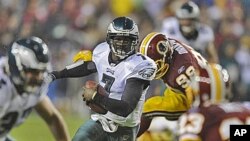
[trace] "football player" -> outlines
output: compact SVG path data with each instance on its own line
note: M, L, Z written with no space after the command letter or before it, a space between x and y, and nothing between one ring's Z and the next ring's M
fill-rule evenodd
M209 95L203 93L197 96L194 103L201 103L198 105L194 105L189 111L185 113L179 118L178 123L178 140L181 141L226 141L230 140L230 125L241 125L250 124L250 102L245 102L241 103L237 102L225 103L215 104L211 100Z
M142 109L145 98L145 93L151 81L155 76L157 67L153 60L148 57L136 52L136 48L138 44L139 31L136 23L131 19L127 17L117 17L109 25L107 31L107 37L106 41L97 45L94 49L92 55L87 55L92 52L85 51L79 52L74 59L78 62L68 66L61 71L55 71L50 74L55 79L70 77L79 77L88 75L97 72L99 85L105 89L108 95L106 96L100 94L97 90L84 87L83 99L87 101L98 103L103 109L107 110L107 114L98 114L98 113L91 115L91 119L84 123L78 130L73 138L73 141L89 141L87 140L96 141L118 140L131 141L136 140L136 136L139 126Z
M208 61L210 63L218 63L218 57L217 52L214 45L214 34L212 28L200 22L199 21L200 12L199 8L194 2L190 1L189 1L185 3L176 11L176 17L169 17L164 20L163 20L161 32L167 36L168 37L176 39L189 45L204 56Z
M228 93L229 77L226 70L222 69L220 65L216 64L208 64L206 60L197 52L191 47L177 40L166 37L163 33L152 32L145 37L141 43L139 48L139 52L153 59L157 65L157 72L155 78L163 81L167 86L162 97L161 95L151 97L147 99L144 105L143 111L143 115L141 121L141 126L138 135L139 136L145 131L149 128L151 122L153 117L162 116L169 120L177 120L179 116L188 110L193 102L193 97L198 93L206 93L211 94L211 96L215 102L219 102L223 101L221 94L222 95L226 95L230 93Z
M38 113L48 125L52 133L57 141L69 141L70 137L65 123L62 117L58 111L53 105L47 95L46 96L49 83L46 83L44 78L48 74L48 70L50 65L49 58L49 51L47 46L40 38L36 37L29 37L31 38L26 38L15 41L9 49L6 57L1 57L0 62L0 141L12 141L11 137L8 136L8 134L14 127L19 125L23 123L26 119L32 110L35 109ZM35 138L30 140L36 140ZM43 138L46 140L46 137Z

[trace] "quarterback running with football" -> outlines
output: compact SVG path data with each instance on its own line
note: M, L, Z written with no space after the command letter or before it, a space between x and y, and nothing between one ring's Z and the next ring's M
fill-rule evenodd
M12 141L12 138L8 136L8 135L13 128L23 123L29 115L34 108L38 113L47 124L53 134L56 141L69 141L70 137L65 123L62 117L58 111L54 106L47 95L47 91L49 83L45 81L46 76L48 73L50 66L49 55L49 51L47 46L40 38L36 37L29 37L31 38L26 38L15 41L9 49L6 58L5 56L0 58L0 141ZM36 138L33 138L29 140L36 140ZM43 138L46 140L46 137Z
M153 96L146 100L143 110L143 114L141 122L141 126L138 135L139 136L146 131L149 127L153 118L158 116L162 116L169 120L177 120L182 113L186 112L190 108L193 101L194 96L201 93L205 93L209 95L216 102L220 102L224 100L221 95L225 95L230 94L227 89L229 85L229 77L227 71L223 69L220 65L216 64L208 64L206 60L197 52L189 46L177 40L166 37L163 33L152 32L145 37L140 45L139 52L149 57L154 60L157 65L157 72L155 78L163 81L167 86L165 90L163 95Z
M106 97L96 89L91 89L87 87L84 88L83 99L87 102L96 103L108 112L103 114L97 113L91 115L91 119L84 123L78 130L73 138L73 141L114 141L112 140L121 141L132 141L136 140L136 136L138 131L142 109L145 98L145 94L150 82L155 76L157 67L153 60L148 57L136 52L136 48L139 41L139 32L136 23L131 19L127 17L117 17L108 26L106 42L101 43L94 48L92 55L87 53L87 51L79 52L75 57L76 63L68 66L63 71L55 71L50 74L55 79L70 77L82 77L94 73L98 74L98 84L105 89L107 93Z

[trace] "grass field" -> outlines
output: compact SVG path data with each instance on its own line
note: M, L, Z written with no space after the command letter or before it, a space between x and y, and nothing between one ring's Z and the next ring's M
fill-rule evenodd
M11 131L11 136L19 141L54 141L53 135L51 133L47 125L36 113L32 113L24 123L18 127L14 128L12 132ZM70 132L70 135L72 138L78 128L86 119L70 114L63 114L63 116L66 122Z

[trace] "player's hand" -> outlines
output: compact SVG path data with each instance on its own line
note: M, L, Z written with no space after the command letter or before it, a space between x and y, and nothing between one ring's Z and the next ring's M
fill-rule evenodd
M50 83L56 79L55 75L52 73L48 73L46 77L45 76L44 80L46 83Z
M89 88L83 87L83 92L82 96L84 101L89 101L93 100L97 92L97 89L96 91L97 88Z

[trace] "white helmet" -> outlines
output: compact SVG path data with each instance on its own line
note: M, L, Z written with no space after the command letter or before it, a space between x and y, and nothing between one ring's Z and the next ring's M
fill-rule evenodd
M185 3L176 11L176 17L180 19L198 19L200 15L200 11L198 6L193 2L191 1L189 1Z
M127 17L119 17L115 19L109 24L107 32L107 41L110 46L111 50L115 56L120 57L118 58L123 59L127 57L132 54L134 54L139 41L139 33L137 25L133 20ZM120 36L121 40L116 40L116 38Z
M36 92L38 88L40 88L41 85L43 81L44 75L48 70L49 68L49 51L47 46L43 40L37 37L28 37L30 38L26 38L15 41L9 49L8 52L8 62L10 75L11 79L19 92L21 95L23 92L27 92L31 93ZM34 76L27 75L27 73L32 73L33 75Z
M199 26L199 22L198 22L200 14L200 12L199 8L194 2L190 1L189 1L185 3L176 11L176 17L178 18L179 22L180 30L185 37L189 40L190 39L196 39L198 35L197 30L197 29Z

